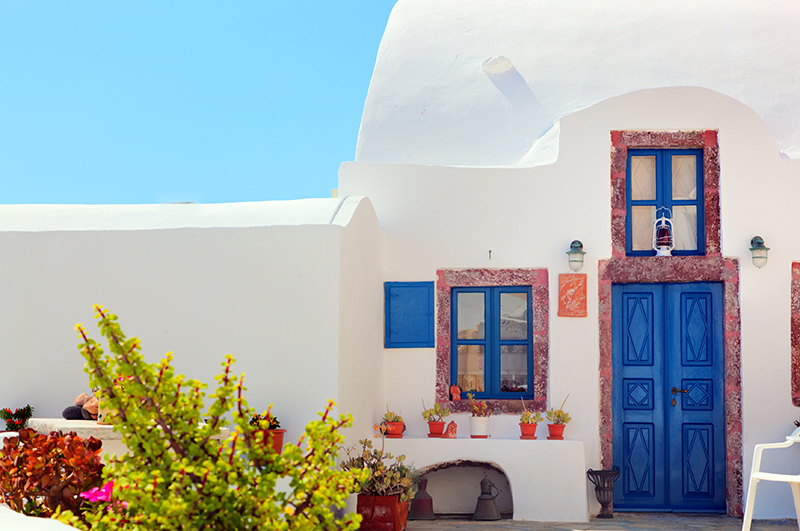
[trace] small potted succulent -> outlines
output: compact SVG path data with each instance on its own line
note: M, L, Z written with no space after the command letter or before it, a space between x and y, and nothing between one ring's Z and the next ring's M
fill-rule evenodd
M400 415L388 410L388 404L387 407L387 411L383 417L380 425L383 429L379 430L389 438L402 438L405 427L403 419Z
M9 408L0 409L0 419L5 420L6 431L17 432L21 429L27 427L27 421L32 417L34 410L33 406L27 405L22 408L17 408L13 411Z
M359 441L361 448L353 447L344 449L348 457L339 465L343 470L365 469L370 472L367 478L357 486L357 513L363 517L359 528L363 531L401 531L405 529L408 517L409 501L413 494L417 474L414 468L404 463L405 455L396 456L384 451L383 444L385 440L381 437L382 449L373 448L372 441L365 439Z
M543 418L539 412L534 412L528 411L522 399L523 407L523 412L520 417L520 422L519 424L521 432L520 439L528 439L532 440L536 439L536 430L539 422L543 422Z
M546 412L546 416L549 421L548 428L549 433L548 440L563 440L563 433L566 425L571 419L568 413L563 410L564 405L567 401L569 394L567 396L559 409L551 409Z
M271 410L268 410L261 414L255 413L250 420L249 424L264 430L264 442L268 443L276 453L281 454L286 430L280 428L280 423L277 417L271 414Z
M435 404L433 408L425 409L424 399L422 417L428 423L429 429L428 437L433 438L441 438L445 428L444 418L450 415L450 410L445 406L437 402Z
M473 393L467 393L471 413L470 422L470 434L471 438L489 438L489 421L492 411L486 401L481 402L475 401Z

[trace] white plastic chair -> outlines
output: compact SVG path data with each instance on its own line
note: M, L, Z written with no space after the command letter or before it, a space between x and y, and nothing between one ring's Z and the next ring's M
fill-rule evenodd
M755 500L756 491L758 482L762 480L769 481L785 482L790 484L793 496L796 514L798 518L798 525L800 529L800 475L794 475L765 472L760 470L761 460L762 454L765 449L782 448L789 448L792 444L800 442L800 428L797 428L791 435L786 437L786 442L759 444L755 446L748 494L742 528L742 531L750 531Z

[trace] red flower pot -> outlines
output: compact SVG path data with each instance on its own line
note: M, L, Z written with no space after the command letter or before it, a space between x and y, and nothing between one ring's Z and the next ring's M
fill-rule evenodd
M399 501L399 496L375 496L361 494L357 495L357 513L363 517L359 530L364 531L403 531L406 527L408 518L409 504L407 500L402 502Z
M429 432L428 437L433 438L441 438L445 428L446 423L443 421L431 421L427 423L429 427Z
M269 430L265 430L265 442L271 445L272 448L276 453L281 454L282 452L282 448L286 431L285 429L275 429Z
M404 424L403 422L384 422L387 429L386 437L391 438L402 438L403 434Z
M520 439L536 439L536 436L535 436L538 424L534 423L519 423L521 434Z
M566 425L562 424L559 425L555 424L548 424L548 431L549 433L548 440L563 440L563 433Z

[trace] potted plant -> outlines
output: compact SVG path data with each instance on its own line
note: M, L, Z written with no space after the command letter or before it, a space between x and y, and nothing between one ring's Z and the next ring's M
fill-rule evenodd
M520 439L529 439L533 440L536 439L536 430L539 422L540 422L544 419L539 412L535 412L528 411L524 403L524 399L521 399L523 404L523 412L520 417L520 422L519 424L521 433Z
M428 422L429 430L428 438L441 438L445 428L444 418L450 415L450 411L446 406L442 406L440 403L436 402L433 408L425 409L424 400L422 401L424 410L422 414L423 419Z
M262 414L255 413L248 424L259 427L264 431L264 442L268 443L276 453L281 454L286 430L280 428L280 423L276 416L272 415L269 409Z
M493 412L485 401L481 402L475 401L473 393L467 393L467 395L472 416L470 418L470 434L471 438L489 438L489 418Z
M416 473L414 469L404 464L405 455L396 456L384 451L385 438L381 437L381 450L373 448L372 441L366 439L358 441L362 448L353 447L345 449L347 457L339 466L345 470L366 469L369 473L367 479L357 485L357 511L362 517L360 529L364 531L401 531L405 529L408 517L409 501L413 493Z
M27 421L32 417L34 410L33 406L27 405L22 408L17 408L13 411L9 408L0 409L0 419L4 420L6 425L6 431L17 432L27 426Z
M563 440L563 433L565 426L571 419L568 413L563 410L564 405L567 401L569 394L567 396L559 409L551 409L546 412L546 416L549 421L548 428L549 433L548 440Z
M382 419L381 425L385 427L385 436L389 438L402 438L405 427L403 419L400 415L390 411L387 404L387 412Z

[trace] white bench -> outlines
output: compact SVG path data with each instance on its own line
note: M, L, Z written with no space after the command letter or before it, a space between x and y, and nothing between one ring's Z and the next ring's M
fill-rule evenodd
M767 449L787 448L796 443L800 442L800 428L798 428L791 435L786 437L786 441L779 443L771 443L759 444L755 446L750 482L742 528L742 531L750 531L757 487L759 481L772 481L789 483L791 487L793 496L796 514L798 518L798 525L800 528L800 475L794 475L765 472L761 471L761 460L763 451Z
M588 522L588 501L584 443L576 440L551 441L545 440L497 439L472 439L404 438L400 439L386 439L385 450L395 455L406 454L406 463L412 463L418 469L424 469L445 463L457 461L469 461L490 463L505 473L511 488L514 520L576 522ZM380 440L374 440L373 444L380 448Z

